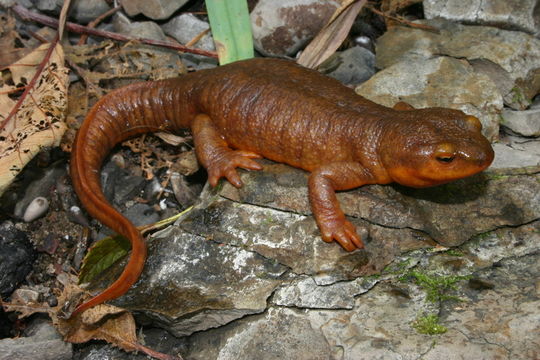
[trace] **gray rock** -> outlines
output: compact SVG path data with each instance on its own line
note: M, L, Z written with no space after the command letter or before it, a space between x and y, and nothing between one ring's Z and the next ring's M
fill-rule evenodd
M202 237L184 233L177 228L171 228L159 233L149 247L150 257L147 262L144 274L137 283L126 295L114 302L133 310L143 311L145 315L177 336L181 336L225 324L248 314L261 313L266 307L266 300L279 282L280 277L287 269L280 264L249 251L233 246L220 244ZM114 278L117 274L111 273L106 274Z
M123 0L121 3L124 10L128 16L132 17L139 14L143 14L145 16L154 20L167 19L177 10L189 1L187 0Z
M209 24L206 22L199 19L192 14L182 14L175 17L162 26L163 31L168 35L172 36L182 44L186 44L202 32L209 29ZM206 33L194 46L195 47L210 51L215 51L214 43L210 33Z
M514 359L536 359L540 353L540 340L538 336L540 329L540 303L538 291L537 292L540 257L537 253L508 258L498 262L496 266L473 273L473 278L487 279L494 285L492 289L469 290L465 295L466 301L458 304L443 304L443 313L447 314L444 319L448 326L458 330L463 340L457 342L449 337L444 338L443 343L438 343L438 348L445 348L426 358L434 359L449 358L453 356L464 358L487 359L501 358ZM536 226L535 231L539 230L538 223L531 225ZM475 351L479 356L475 356L470 350ZM485 349L484 354L479 351ZM540 240L537 235L536 241ZM467 345L463 346L466 341Z
M466 26L438 19L419 22L440 29L439 34L422 30L402 27L393 27L378 39L376 63L378 68L386 68L403 61L413 63L420 60L443 55L471 61L481 59L497 64L504 73L498 76L494 81L498 85L501 78L508 77L512 80L512 85L507 84L498 90L503 96L506 105L515 109L523 110L529 106L531 98L539 92L540 83L540 40L523 32L502 30L497 28L484 26Z
M115 31L122 34L136 38L144 38L156 40L165 41L167 38L162 29L154 22L150 21L136 22L132 22L126 17L121 14L117 14L114 18L114 22L113 22ZM126 3L131 3L129 2L123 2Z
M73 356L72 344L64 342L60 335L52 325L45 321L37 320L32 323L26 331L26 336L12 339L0 339L0 360L33 360L37 359L44 360L71 360Z
M481 234L472 239L460 248L467 256L467 268L471 271L475 271L479 269L488 269L494 265L498 265L502 261L506 259L513 259L518 260L522 257L538 252L540 245L540 234L538 231L540 224L537 219L529 224L522 225L516 228L505 227ZM476 276L485 278L485 276Z
M395 62L390 66L379 72L363 84L356 88L357 93L377 103L390 107L400 101L406 102L417 108L436 107L447 107L461 110L480 119L484 127L483 132L488 138L493 139L498 136L499 128L499 113L503 106L502 97L493 81L485 75L475 72L472 66L462 61L449 57L440 56L430 59L419 57L412 61Z
M41 11L58 11L61 9L62 1L60 0L38 0L35 4L36 8Z
M311 40L322 28L330 18L334 11L339 7L339 2L332 0L260 0L251 13L251 21L255 48L261 53L268 56L293 56Z
M218 359L222 360L237 359L253 359L276 360L288 359L295 360L317 360L338 359L331 355L337 351L328 342L321 331L315 327L304 312L286 308L271 308L267 313L236 322L233 326L195 335L192 339L192 348L197 349L189 353L189 359L198 360Z
M427 19L442 18L453 21L478 25L487 25L499 27L504 29L519 30L534 34L538 32L539 15L536 10L537 4L537 0L450 0L446 1L428 0L423 1L424 14Z
M359 278L352 281L340 282L328 285L318 285L312 277L299 277L298 279L276 290L272 299L272 303L278 306L283 306L301 308L324 309L353 309L355 304L355 297L370 290L380 280L372 278Z
M75 0L71 2L69 12L68 14L69 18L82 23L87 23L95 19L110 9L110 8L106 0ZM59 16L64 1L62 0L39 0L35 2L35 4L38 10L48 12Z
M515 133L525 136L531 136L536 137L540 136L540 108L535 108L528 110L520 111L516 111L508 109L504 109L501 115L502 119L501 124L511 130Z
M184 45L190 41L206 29L209 29L209 24L206 22L199 19L191 14L182 14L176 17L175 17L162 26L163 31L168 35L174 38ZM201 69L212 68L218 65L217 59L199 55L187 53L184 53L180 56L187 66L197 69ZM215 51L215 45L211 33L206 33L193 47L209 51Z
M69 16L78 22L83 23L87 23L94 20L101 15L109 10L110 8L109 4L104 0L77 0L71 2Z
M0 294L3 298L10 295L17 286L22 282L32 269L32 264L36 256L35 252L32 245L28 239L25 233L17 229L11 221L4 221L0 226Z
M540 165L540 140L536 139L530 139L509 135L508 135L493 145L495 153L495 158L490 169L519 168L534 167Z
M361 46L355 46L342 52L336 53L336 55L319 66L319 70L329 76L334 78L347 85L358 85L364 82L373 76L375 72L375 56L372 52Z

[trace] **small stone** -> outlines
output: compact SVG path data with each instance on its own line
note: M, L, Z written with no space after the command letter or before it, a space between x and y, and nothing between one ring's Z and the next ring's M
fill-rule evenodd
M206 22L199 19L195 16L191 14L182 14L174 18L162 26L162 28L166 34L172 36L182 44L185 44L189 42L204 31L209 29L209 24ZM195 42L194 47L209 51L214 51L215 49L214 43L210 33L206 33L196 44Z
M188 0L123 0L121 3L124 10L128 16L132 17L139 14L142 14L154 20L167 19L178 9L188 2Z
M526 149L520 148L519 144L504 144L499 142L492 145L495 152L495 158L490 168L494 169L513 168L518 168L532 166L540 166L540 153L535 153ZM536 146L539 151L540 149L540 142L536 141Z
M323 63L319 68L320 71L330 76L347 85L359 85L373 76L375 72L375 55L364 47L356 46L339 53L329 61Z
M149 225L159 221L159 216L154 209L150 206L146 204L141 203L137 203L132 206L122 214L127 217L131 222L137 226Z
M71 3L69 14L69 17L80 23L85 23L85 24L94 20L107 11L111 8L105 0L76 0Z
M21 304L25 304L38 303L39 299L39 292L29 289L18 289L13 292L13 293L11 297L11 301L14 303Z
M110 9L110 7L105 0L73 0L71 2L68 17L82 23L87 23L95 19ZM35 3L38 10L59 15L63 4L63 0L39 0Z
M163 31L155 22L149 21L135 22L131 22L128 18L121 14L117 14L114 19L114 29L119 33L136 38L145 38L149 39L165 41L167 39Z
M302 48L319 32L339 6L339 2L332 0L260 0L251 13L251 21L255 48L264 55L271 56L293 56Z
M536 137L540 136L540 108L533 108L533 109L521 111L516 111L509 109L504 109L501 115L502 119L501 124L516 133L525 136L529 136Z
M14 215L19 218L23 217L25 211L31 202L38 197L49 197L52 189L53 189L57 186L59 179L66 175L66 168L64 163L60 165L56 165L45 170L41 177L35 180L29 185L27 187L23 198L18 201L14 210Z
M49 200L44 197L37 197L29 204L24 213L23 218L24 222L30 222L35 220L45 214L49 207Z

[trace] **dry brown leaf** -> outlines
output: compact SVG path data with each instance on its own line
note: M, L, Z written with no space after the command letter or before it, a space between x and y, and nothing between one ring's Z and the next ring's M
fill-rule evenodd
M63 66L64 60L62 47L57 44L47 65L37 80L35 86L26 97L17 112L0 132L0 194L2 194L17 175L24 167L43 147L52 146L57 146L66 128L64 121L65 111L67 104L67 94L68 70ZM8 93L14 90L18 85L25 84L34 76L36 69L47 51L49 44L44 44L9 67L14 84L13 86L5 85L0 89L0 122L4 121L14 106L14 101L8 97Z
M160 353L144 346L139 343L136 334L136 328L135 321L132 314L123 309L111 305L101 304L87 310L82 313L67 320L62 317L64 309L59 305L54 312L50 314L54 324L57 329L63 336L65 341L72 343L84 343L91 340L103 340L128 352L139 351L158 359L169 360L182 360L182 358ZM78 297L79 288L76 285L70 284L65 287L63 294L59 298L59 304L63 304L73 296Z
M27 302L23 301L19 298L15 298L10 302L2 302L0 299L0 304L3 308L5 312L19 312L19 318L24 318L37 313L47 313L50 311L50 307L47 303Z
M309 68L315 68L331 56L339 47L346 38L353 24L356 17L368 0L345 0L339 8L337 9L328 23L317 35L304 50L297 61L299 64Z
M185 137L184 137L170 133L164 132L157 132L153 134L153 135L159 138L168 144L175 146L178 146L187 142L189 140Z
M104 340L127 351L138 351L135 322L132 315L124 310L110 305L101 304L87 310L83 313L67 320L57 317L52 319L57 327L58 331L64 336L64 340L73 343L83 343L93 339L98 340Z

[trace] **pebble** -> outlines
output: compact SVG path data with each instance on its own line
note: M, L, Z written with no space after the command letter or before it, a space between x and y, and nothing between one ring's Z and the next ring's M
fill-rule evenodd
M47 198L43 197L37 197L29 204L24 213L23 218L24 222L30 222L35 220L45 214L49 207L49 202Z
M328 0L290 0L286 1L260 0L251 13L251 18L254 43L256 50L265 55L282 57L287 56L293 56L311 40L325 25L339 5L338 1Z

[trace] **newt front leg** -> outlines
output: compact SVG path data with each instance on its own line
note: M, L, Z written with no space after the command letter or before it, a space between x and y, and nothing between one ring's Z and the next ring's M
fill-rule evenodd
M323 240L327 242L337 241L345 250L351 251L365 247L353 224L346 219L337 199L335 191L340 190L349 190L366 184L370 184L374 183L374 176L364 167L360 163L354 162L337 162L321 166L313 171L309 177L308 186L310 204L315 218L322 235Z

